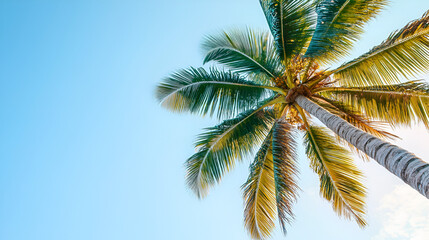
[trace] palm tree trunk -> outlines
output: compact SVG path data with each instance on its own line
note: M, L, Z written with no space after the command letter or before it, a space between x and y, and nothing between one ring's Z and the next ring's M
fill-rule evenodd
M429 164L425 162L408 151L390 143L379 139L353 126L341 118L335 115L330 113L304 96L298 95L295 100L298 105L320 120L324 124L338 135L365 153L391 172L400 178L406 183L418 191L424 196L429 198Z

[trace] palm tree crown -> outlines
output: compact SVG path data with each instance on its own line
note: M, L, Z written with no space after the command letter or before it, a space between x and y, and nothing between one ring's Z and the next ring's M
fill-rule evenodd
M416 181L414 188L429 197L429 186L421 183L429 179L429 166L411 154L404 154L393 145L378 139L392 139L396 136L383 130L382 121L394 126L409 125L416 121L421 122L429 129L429 87L427 83L417 80L401 83L400 79L412 77L429 69L429 12L392 34L382 43L361 56L332 69L328 66L347 55L363 31L364 25L378 14L387 4L387 0L260 0L261 5L271 32L261 32L248 29L242 31L234 30L206 38L202 46L206 54L204 63L215 62L229 69L217 68L190 68L179 71L166 78L157 88L157 96L163 106L174 111L214 115L223 121L218 125L207 129L199 135L196 144L197 152L186 161L188 186L200 197L206 196L209 188L220 181L223 175L234 167L236 162L245 159L255 152L248 179L243 186L245 205L245 224L252 237L257 239L269 237L277 217L284 232L293 217L292 206L298 195L296 142L299 133L303 133L304 143L310 166L320 178L320 195L330 202L336 214L355 220L359 226L365 226L365 188L362 183L362 175L353 162L350 151L379 160L390 166L386 159L394 155L406 156L409 161L404 164L422 172L408 173L404 170L400 170L397 176L412 175ZM311 119L315 115L336 134ZM398 159L389 170L393 172L403 164ZM392 148L381 158L383 148ZM360 139L349 140L362 132ZM330 122L338 122L339 127L331 126ZM369 140L360 145L366 135ZM326 115L319 117L316 112Z

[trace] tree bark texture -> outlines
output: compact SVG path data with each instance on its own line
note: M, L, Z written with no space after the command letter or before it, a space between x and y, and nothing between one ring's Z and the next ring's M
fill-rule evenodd
M341 118L329 112L304 96L300 95L295 100L298 105L317 118L335 133L365 153L391 172L401 179L406 183L418 191L427 198L429 198L429 164L408 151L390 143L373 136L353 126Z

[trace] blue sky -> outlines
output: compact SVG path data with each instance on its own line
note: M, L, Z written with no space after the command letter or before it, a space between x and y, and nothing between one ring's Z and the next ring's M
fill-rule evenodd
M194 152L193 141L200 130L215 123L213 119L171 113L161 108L154 98L154 88L161 79L177 69L201 65L202 55L199 46L204 35L233 27L251 26L262 29L268 28L257 0L213 1L52 1L12 1L0 0L0 110L0 239L11 240L38 239L48 240L59 239L188 239L250 239L243 227L243 205L240 187L247 177L248 162L241 164L211 191L207 199L200 201L185 187L183 162ZM290 228L286 239L417 239L429 232L428 203L375 163L359 164L367 174L369 193L369 227L363 230L354 223L337 218L328 204L318 196L316 176L309 170L301 147L301 197L295 208L297 219ZM392 0L391 6L369 25L362 41L357 44L352 56L357 56L387 37L390 32L421 16L429 7L427 0ZM429 159L429 153L425 145L429 140L429 133L419 125L412 129L398 129L397 133L404 138L398 144L408 148L424 159ZM273 239L285 239L280 232L276 232Z

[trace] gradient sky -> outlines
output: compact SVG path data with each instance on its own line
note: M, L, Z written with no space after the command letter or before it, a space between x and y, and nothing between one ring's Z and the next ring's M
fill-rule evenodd
M248 160L241 164L213 189L205 200L200 201L185 187L183 162L194 152L193 142L200 129L216 123L213 119L171 113L161 108L154 98L154 88L161 79L179 68L201 65L202 57L199 45L204 35L233 27L251 26L262 29L268 29L257 0L179 1L107 1L78 0L70 1L40 1L0 0L0 200L0 239L9 240L41 239L45 240L128 239L209 240L228 239L241 240L250 239L243 226L243 205L240 187L247 178ZM319 197L317 178L309 169L307 161L300 147L301 191L299 202L295 207L296 219L289 231L286 239L405 239L422 240L429 235L429 202L374 162L358 164L366 172L369 191L369 227L362 230L355 223L336 217L328 203ZM386 38L390 32L421 16L429 7L428 0L392 0L392 5L367 27L367 32L349 59L366 51ZM404 138L396 143L411 150L424 159L429 159L429 133L421 125L410 129L398 129L394 132ZM276 231L272 239L285 239L280 232Z

